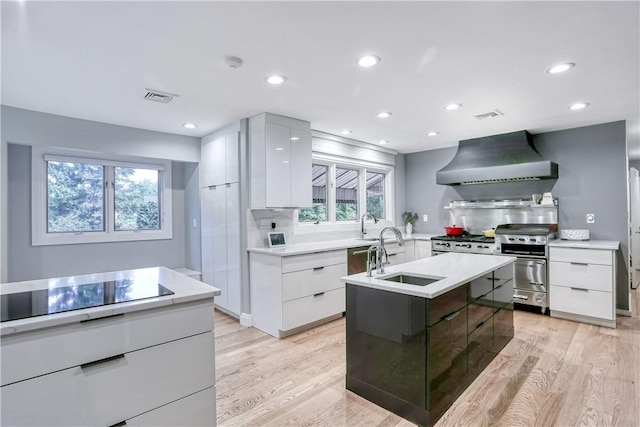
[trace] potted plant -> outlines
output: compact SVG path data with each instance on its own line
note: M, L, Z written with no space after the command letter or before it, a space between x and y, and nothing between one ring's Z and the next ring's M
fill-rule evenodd
M415 222L418 218L418 214L407 211L405 211L402 215L402 219L406 227L406 234L408 235L412 234L414 221Z

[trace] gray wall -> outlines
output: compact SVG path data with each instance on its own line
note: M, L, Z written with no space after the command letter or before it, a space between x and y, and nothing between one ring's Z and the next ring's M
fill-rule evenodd
M27 146L8 144L8 198L9 202L8 215L8 281L17 281L137 268L154 266L181 267L185 266L185 228L184 165L175 161L172 166L173 230L173 239L166 240L39 246L31 246L31 148Z
M456 147L409 154L405 155L406 207L420 215L417 230L424 233L443 233L443 226L448 225L449 214L442 208L452 200L527 198L533 193L551 191L559 200L559 228L589 228L592 239L620 241L621 249L618 253L617 308L629 311L628 240L626 131L624 121L534 135L534 142L539 152L547 159L557 162L559 166L559 177L557 181L529 182L457 187L435 185L435 173L449 162L456 152ZM596 215L596 224L586 224L585 216L588 212ZM421 222L423 214L429 214L429 223Z

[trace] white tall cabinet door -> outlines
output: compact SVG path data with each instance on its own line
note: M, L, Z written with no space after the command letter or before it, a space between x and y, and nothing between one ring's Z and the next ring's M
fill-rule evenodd
M296 207L311 207L312 197L312 187L309 183L312 167L312 139L309 132L305 132L295 129L291 129L291 152L290 171L291 193L290 205Z
M266 166L266 196L267 206L291 206L291 130L287 127L266 123L266 154L265 158Z
M213 217L213 258L208 261L213 263L213 281L212 285L221 289L222 294L215 303L225 308L228 307L227 263L227 247L226 202L226 185L219 185L210 190L213 195L213 204L211 213Z
M630 222L631 234L631 243L630 247L631 251L632 269L631 273L632 279L632 287L637 288L640 281L640 180L639 171L635 168L631 167L629 171L629 186L631 207L630 210L631 218Z
M225 136L225 151L224 155L225 163L225 179L224 183L234 183L239 182L239 132L233 132Z
M240 200L239 184L229 184L225 187L226 197L226 255L227 277L227 309L236 314L240 314L241 310L241 302L240 261Z
M216 185L225 183L226 176L226 170L223 164L221 165L223 159L226 159L226 136L221 136L213 140L202 144L201 149L201 160L200 164L201 176L201 184L204 186Z
M201 192L201 274L202 282L215 286L214 281L213 263L214 255L214 246L213 241L215 219L213 215L213 209L216 192L213 188L202 188ZM223 295L215 298L217 303Z

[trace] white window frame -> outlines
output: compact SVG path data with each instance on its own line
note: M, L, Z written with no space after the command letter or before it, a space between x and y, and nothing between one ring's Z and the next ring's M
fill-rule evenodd
M115 156L106 154L58 148L34 146L32 152L32 246L96 243L134 241L172 239L172 177L171 160L141 158L126 156ZM108 167L126 167L159 170L160 230L115 230L114 205L114 190L107 191L104 208L105 212L104 223L106 231L68 232L70 233L59 232L51 233L47 232L47 201L48 175L47 164L48 160L98 164ZM105 176L105 181L114 180L113 175L107 172Z
M366 171L381 173L385 174L385 210L387 218L383 219L382 222L393 224L393 217L395 200L393 194L395 170L393 166L363 161L345 159L340 157L314 153L311 163L328 166L328 199L327 203L328 219L317 224L310 222L299 222L299 210L294 211L294 233L301 234L317 232L338 231L354 228L354 224L360 224L360 218L365 211L363 210L366 205ZM336 190L335 185L336 173L336 167L355 169L359 171L359 184L358 207L359 217L355 220L336 221Z

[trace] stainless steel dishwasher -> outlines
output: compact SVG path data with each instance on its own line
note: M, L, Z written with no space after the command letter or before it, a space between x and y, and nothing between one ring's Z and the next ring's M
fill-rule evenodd
M348 249L348 274L350 275L359 273L367 271L367 252L370 245L366 246L362 246Z

